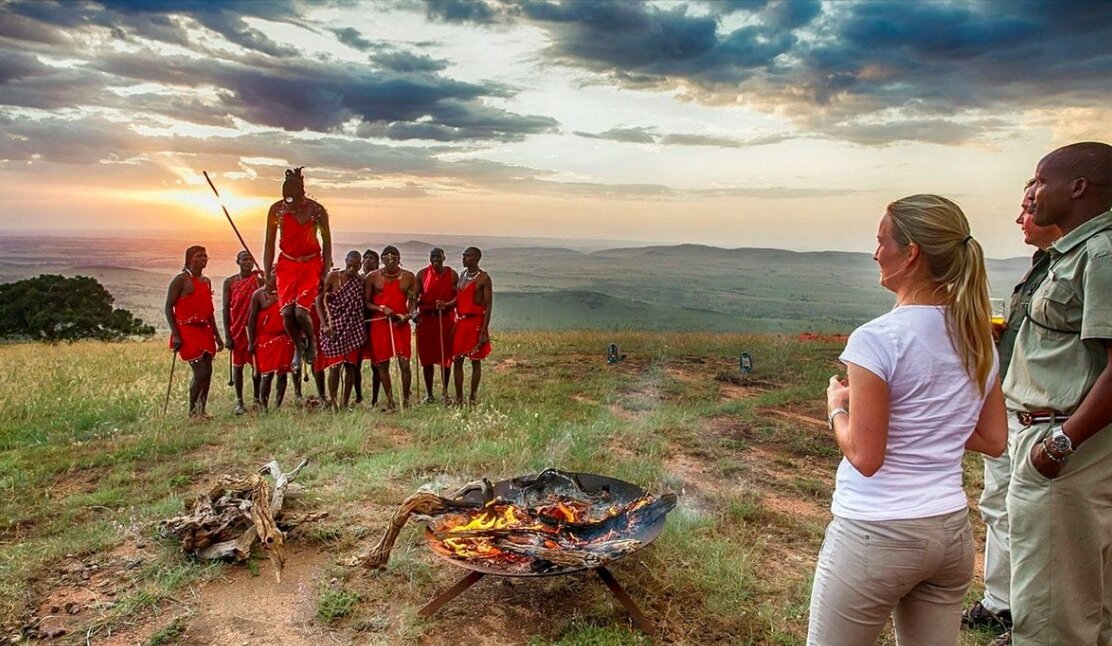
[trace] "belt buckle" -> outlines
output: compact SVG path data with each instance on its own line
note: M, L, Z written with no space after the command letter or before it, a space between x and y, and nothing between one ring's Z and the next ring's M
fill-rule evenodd
M1030 427L1033 423L1033 417L1031 413L1026 411L1022 411L1017 413L1017 418L1021 425L1025 427Z

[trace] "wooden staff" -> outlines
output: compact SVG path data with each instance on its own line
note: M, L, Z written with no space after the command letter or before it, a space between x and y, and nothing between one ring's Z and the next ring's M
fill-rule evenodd
M176 350L172 350L172 363L168 381L163 413L163 417L167 414L170 395L175 366L176 366L177 352Z
M250 250L231 217L221 198L219 193L211 179L206 171L202 171L203 175L216 196L225 215L228 221L240 242L244 250L248 253L256 267L261 267Z

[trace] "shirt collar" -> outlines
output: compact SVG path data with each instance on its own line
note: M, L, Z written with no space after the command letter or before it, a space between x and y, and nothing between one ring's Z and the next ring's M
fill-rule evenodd
M1049 249L1053 251L1055 255L1064 255L1083 243L1093 236L1105 230L1112 229L1112 210L1099 215L1091 219L1056 241Z

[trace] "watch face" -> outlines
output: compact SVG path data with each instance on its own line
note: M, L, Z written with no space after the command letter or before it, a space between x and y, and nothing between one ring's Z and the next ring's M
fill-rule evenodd
M1072 444L1068 436L1062 434L1051 436L1051 441L1054 447L1059 453L1066 454L1072 452Z

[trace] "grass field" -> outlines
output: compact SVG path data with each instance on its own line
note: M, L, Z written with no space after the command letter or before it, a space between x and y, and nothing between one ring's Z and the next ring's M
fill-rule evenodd
M0 595L0 638L61 630L61 643L164 644L244 643L613 644L648 643L629 628L626 614L594 577L568 576L529 582L485 579L426 621L414 611L463 574L421 546L416 528L404 529L389 568L379 575L341 566L342 560L374 544L397 503L423 483L446 490L481 476L498 479L551 467L608 474L681 497L662 536L654 545L614 564L611 570L656 625L661 642L685 644L802 644L811 574L825 524L838 451L823 421L822 393L841 346L834 343L799 343L793 336L572 331L499 333L486 370L478 407L461 410L428 405L389 415L365 409L338 414L287 409L267 416L232 417L224 354L218 358L208 424L191 424L183 418L187 370L178 365L169 417L160 416L170 357L162 342L60 345L11 344L0 350ZM324 522L296 530L289 538L289 561L282 585L273 582L265 558L236 566L191 562L156 534L156 524L227 471L249 471L274 458L289 469L303 456L313 461L301 477L310 493L296 505L331 512ZM967 457L967 486L973 498L980 490L980 460ZM740 382L736 361L743 350L755 359L750 382ZM607 366L604 352L611 341L619 344L626 360ZM963 645L985 644L988 633L963 635Z

